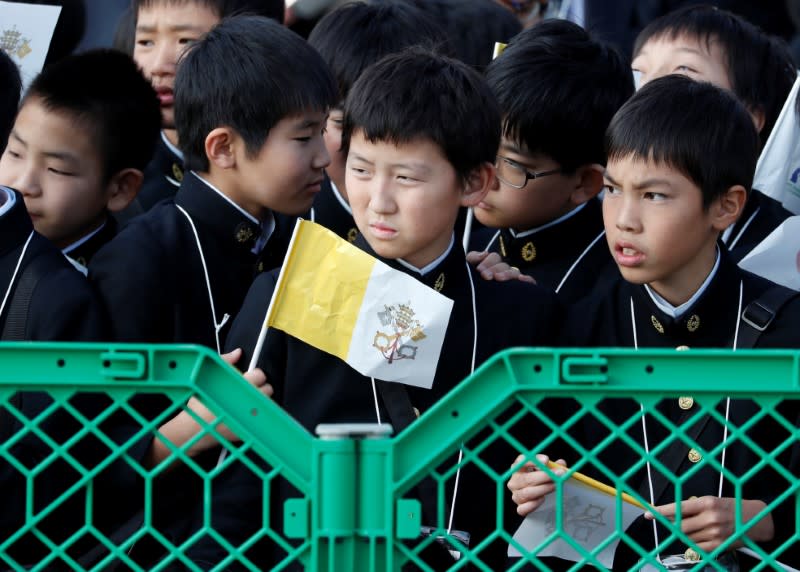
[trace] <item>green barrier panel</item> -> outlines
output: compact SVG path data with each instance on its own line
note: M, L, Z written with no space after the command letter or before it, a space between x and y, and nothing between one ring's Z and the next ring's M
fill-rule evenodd
M704 561L692 569L726 570L731 548L745 548L758 557L741 556L742 569L778 569L779 564L799 568L800 514L796 507L800 486L794 474L800 461L797 404L800 400L800 352L784 351L512 349L496 356L396 438L387 438L387 426L327 427L315 439L208 349L184 346L0 344L0 446L0 486L8 474L22 476L14 500L25 520L8 533L3 529L11 509L0 519L0 568L45 570L168 569L304 569L324 571L423 569L531 569L604 567L603 550L619 543L618 553L628 552L623 569L664 568L658 558L693 550ZM674 522L657 514L657 532L650 523L625 531L620 514L576 513L572 474L578 470L626 492L646 507L651 501L642 477L669 498L686 501L701 484L701 501L714 503L720 474L726 496L736 497L732 510L736 532L721 544L699 545L690 538L691 509L678 511ZM556 508L547 513L543 538L532 546L514 537L520 523L505 483L528 461L554 477ZM229 471L244 470L263 486L263 498L241 508L260 518L258 529L234 541L217 532L211 503ZM159 426L187 408L190 397L196 397L218 417L209 425L190 412L204 430L180 448L167 443L172 458L152 467L142 460L141 443L153 438ZM201 526L173 539L160 527L158 507L176 498L163 496L160 486L184 471L201 495L189 504L202 513ZM97 517L113 499L142 501L142 524L117 537ZM211 537L225 554L211 563L194 561L193 545ZM746 536L768 512L776 525L772 542L755 542ZM564 457L571 467L561 478L534 458L541 452ZM164 553L159 562L143 567L136 554L140 547L154 545ZM217 447L204 457L191 454L189 448L210 437L222 442L223 459ZM52 529L62 511L79 517L79 527ZM133 492L125 496L126 481L116 481L120 466L136 476ZM556 547L573 551L569 562L542 558ZM473 535L467 547L456 531L463 522ZM255 546L270 545L269 560L254 558ZM603 522L611 532L586 544ZM21 561L22 547L39 556L35 562ZM159 407L147 408L147 396L159 396ZM680 471L666 461L678 451ZM623 500L618 493L612 511L621 512ZM431 526L431 534L420 537L421 525ZM509 545L522 557L507 559ZM224 425L242 440L229 439Z

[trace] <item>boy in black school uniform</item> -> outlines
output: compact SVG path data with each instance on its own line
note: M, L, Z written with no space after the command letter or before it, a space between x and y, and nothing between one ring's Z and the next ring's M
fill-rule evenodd
M175 197L185 174L184 155L180 148L175 121L175 102L174 85L179 59L188 46L199 39L223 19L230 16L246 14L264 16L283 23L284 9L284 0L186 0L178 2L171 0L133 0L131 7L135 21L133 57L158 93L162 117L162 131L151 160L146 169L144 182L140 193L130 207L117 217L123 223L149 210L160 201Z
M502 284L483 280L466 262L465 253L455 239L454 230L459 208L478 203L494 182L493 161L500 135L500 117L494 97L478 75L460 62L416 48L388 56L364 72L355 83L345 105L342 141L347 157L346 178L348 193L360 234L354 244L394 268L410 275L455 301L433 386L430 390L379 382L390 388L374 392L370 381L344 362L278 330L270 330L257 362L275 388L275 400L311 432L319 423L376 422L380 419L392 422L397 433L406 426L391 408L401 402L389 396L394 392L408 393L408 416L413 419L417 411L424 413L487 358L505 348L522 344L542 345L552 342L559 310L555 296L540 287L516 281ZM242 543L263 526L259 515L241 508L260 504L262 487L244 466L216 486L211 519L221 524L216 529L234 545ZM233 325L227 346L243 347L242 364L249 362L268 300L272 295L277 277L276 271L258 277ZM473 546L488 534L495 519L493 502L471 503L479 478L472 467L463 470L453 527L471 532ZM213 551L212 542L197 551L205 562L215 562L225 554ZM490 548L482 553L487 562L503 562Z
M320 56L302 39L275 22L262 17L242 16L225 20L190 48L184 57L176 79L176 123L188 170L174 201L168 199L129 223L92 261L89 274L112 321L112 334L115 341L154 343L194 343L220 350L225 344L228 316L236 315L256 274L279 265L287 247L272 211L294 216L308 210L320 186L329 159L322 137L328 108L335 100L334 81ZM190 503L200 500L191 494L198 479L181 469L161 480L156 510L165 520L157 526L176 541L182 533L171 528L174 520L183 518L188 508L171 506L172 501ZM190 418L180 414L160 427L161 439L142 439L129 454L146 466L154 466L170 455L161 438L181 444L195 434L197 428ZM171 403L159 396L139 396L135 404L148 420L162 414ZM145 567L164 547L145 546L136 548ZM191 455L200 455L206 447L190 450ZM262 377L256 384L268 390Z
M144 169L151 155L159 131L160 113L155 92L129 56L113 50L96 50L65 58L47 68L33 81L22 102L0 163L0 182L21 192L35 229L54 243L82 273L86 274L88 264L95 252L114 237L117 227L111 213L122 211L135 198L142 182Z
M665 15L651 22L636 39L632 69L640 76L640 85L665 74L680 73L700 81L707 81L734 93L748 110L760 136L760 149L768 139L797 75L790 51L783 41L768 35L738 15L710 6L688 6ZM791 214L780 203L757 189L753 189L738 220L722 233L722 240L736 263L743 258Z
M353 243L358 233L347 197L345 182L345 154L342 150L342 126L345 100L352 86L365 69L385 56L413 45L427 45L432 47L442 42L439 30L414 6L400 3L382 4L351 3L340 7L326 15L313 29L307 42L318 51L329 66L338 84L339 102L330 110L325 135L325 143L331 158L331 163L326 169L326 178L307 218L330 229L341 237Z
M757 159L758 138L747 110L730 94L712 85L674 75L650 81L620 110L609 125L603 211L608 245L623 276L594 295L569 309L562 342L568 347L663 347L687 350L694 348L796 348L800 343L797 322L800 317L800 301L795 293L738 268L718 239L722 232L735 222L746 202ZM733 533L734 485L709 466L682 482L683 531L703 549L710 552ZM719 447L726 435L722 424L709 418L700 418L691 395L658 403L659 411L680 426L707 451ZM741 506L745 523L789 485L770 469L764 469L743 483ZM626 481L667 518L674 518L676 495L672 484L654 468L652 479L643 468ZM531 466L515 474L509 484L521 515L536 509L552 486L547 475ZM754 525L747 536L768 550L793 534L793 510L784 505ZM676 476L688 472L701 458L701 454L678 441L658 453L659 460ZM619 476L642 459L640 454L618 441L597 456ZM771 451L791 435L777 424L765 419L749 429L746 435L766 451ZM725 448L724 466L739 477L761 459L738 439ZM643 448L655 449L669 434L669 429L648 415L645 422L635 424L630 432ZM740 426L761 410L749 400L729 399L717 405L717 411L734 426ZM599 408L617 423L638 415L639 403L615 398L601 403ZM626 532L649 551L654 543L652 522L640 519ZM679 543L665 543L659 550L662 559L670 555L691 560L697 556ZM602 426L586 420L586 446L591 448L609 433ZM625 570L634 565L637 557L620 545L613 569ZM797 418L797 402L785 401L779 409L791 422ZM735 570L737 555L727 551L718 562ZM757 301L773 311L771 322L753 303ZM746 320L766 327L760 334ZM661 541L670 535L659 527ZM778 459L785 464L791 449ZM742 567L752 565L740 556Z
M473 233L470 245L473 250L499 253L503 262L534 278L537 283L558 292L566 301L573 301L590 293L602 271L613 266L604 243L600 201L597 196L602 187L602 167L605 163L603 136L611 117L634 90L631 76L621 56L612 48L592 39L581 27L565 20L551 20L540 23L516 36L501 55L491 62L487 70L487 81L498 99L503 115L503 135L496 160L499 183L474 210L476 219L487 227Z

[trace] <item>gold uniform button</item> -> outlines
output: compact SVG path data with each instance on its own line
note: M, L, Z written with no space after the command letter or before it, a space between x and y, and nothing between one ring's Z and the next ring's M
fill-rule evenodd
M348 242L353 243L356 239L358 235L358 231L355 227L348 230L346 239L347 238Z
M680 409L685 410L689 410L693 407L694 401L692 397L688 396L682 396L684 397L679 397L678 402Z
M690 449L690 450L688 454L688 458L690 462L695 463L699 462L702 458L702 456L698 450L694 449Z
M684 559L691 562L696 562L700 561L700 556L694 549L690 548L689 548L685 551L684 555Z
M235 230L235 237L237 241L242 244L246 243L250 241L255 237L255 233L252 227L246 223L240 223Z
M537 252L535 247L532 242L528 242L521 248L521 255L523 259L527 262L532 262L536 258Z
M651 315L651 323L656 331L661 334L664 334L664 330L665 331L663 326L657 318L653 315Z
M183 180L184 176L183 170L179 164L173 162L172 168L172 172L174 179L180 183Z
M264 265L263 261L261 262L259 262L257 266L257 270L259 273L263 272L265 268Z

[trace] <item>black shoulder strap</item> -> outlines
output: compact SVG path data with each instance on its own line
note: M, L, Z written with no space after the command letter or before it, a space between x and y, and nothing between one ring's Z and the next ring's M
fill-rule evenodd
M740 317L740 328L737 346L738 349L750 349L755 347L761 335L770 325L785 304L800 294L799 292L778 285L774 285L747 306Z
M4 325L1 339L5 341L21 341L26 339L26 327L30 305L33 293L39 281L45 273L45 257L40 256L34 258L30 263L24 266L10 301L8 312Z

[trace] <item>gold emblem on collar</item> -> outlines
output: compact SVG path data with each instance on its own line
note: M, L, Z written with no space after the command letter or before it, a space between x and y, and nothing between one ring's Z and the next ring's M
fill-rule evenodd
M500 253L503 258L507 257L507 251L505 246L505 242L502 235L498 237L499 239Z
M688 319L687 324L687 329L689 332L693 332L697 331L700 326L700 317L695 314Z
M184 177L184 173L182 167L177 163L173 163L172 168L172 172L174 179L180 183Z
M353 227L347 233L347 237L348 242L352 243L356 240L358 232L357 228Z
M523 259L527 262L531 262L536 258L537 254L536 248L532 242L528 242L521 248L521 255Z
M253 228L245 223L240 223L237 227L235 233L235 237L238 242L243 244L253 239L255 234Z
M651 322L654 328L658 333L663 334L664 334L665 331L663 326L657 318L653 315L651 315Z
M434 284L434 288L437 292L441 292L443 290L445 283L445 275L444 273L440 273L436 280Z

